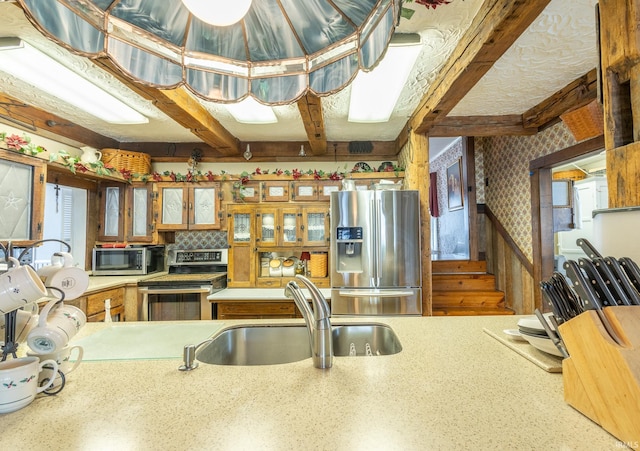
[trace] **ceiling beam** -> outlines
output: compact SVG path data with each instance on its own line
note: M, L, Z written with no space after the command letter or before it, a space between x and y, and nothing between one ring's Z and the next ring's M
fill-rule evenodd
M409 121L411 129L417 133L428 133L433 125L444 118L540 14L551 0L485 0L469 28L465 33L433 83L432 83Z
M327 151L327 143L323 115L321 98L311 93L308 93L296 102L304 125L312 155L324 155Z
M239 140L227 130L208 112L204 106L182 87L174 89L159 89L147 86L134 82L128 77L108 58L99 58L92 61L97 65L117 78L135 92L144 98L152 101L156 107L175 121L189 130L208 145L225 155L240 154Z
M254 162L329 161L357 161L370 160L393 161L397 160L397 148L395 142L372 142L372 152L364 154L349 153L349 142L328 142L328 151L321 155L313 155L309 154L305 157L299 157L300 146L305 143L301 141L294 142L241 142L242 147L251 144L251 152L253 156L250 161ZM133 142L127 143L121 143L122 147L132 151L144 152L150 155L153 161L172 162L186 162L192 154L195 149L200 149L203 162L247 162L242 155L225 155L201 142L185 143Z
M532 108L523 113L523 126L527 128L544 128L545 125L551 122L556 121L558 117L568 111L576 109L588 104L593 100L597 98L598 82L596 69L594 69L581 77L575 80Z
M522 115L503 115L501 116L450 116L445 118L434 125L429 132L429 136L436 137L480 136L495 136L502 135L523 136L536 134L538 130L537 128L527 128L523 127Z
M0 92L0 121L17 127L29 132L37 132L38 135L76 147L87 146L98 148L118 148L118 142L67 120L44 110L32 106Z

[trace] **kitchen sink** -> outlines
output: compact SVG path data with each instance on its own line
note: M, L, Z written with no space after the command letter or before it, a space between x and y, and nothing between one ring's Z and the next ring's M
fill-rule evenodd
M290 363L310 358L311 353L306 325L289 324L265 324L263 325L241 325L229 327L221 330L208 342L202 345L196 353L196 359L204 363L223 365L266 365ZM396 354L403 349L394 331L387 325L376 323L358 323L356 324L333 324L332 331L334 356L376 356Z

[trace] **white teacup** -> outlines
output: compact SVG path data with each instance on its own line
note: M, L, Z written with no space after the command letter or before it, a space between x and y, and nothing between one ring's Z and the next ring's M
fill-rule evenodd
M38 305L35 301L28 304L24 307L16 311L16 324L14 341L18 343L26 341L28 333L35 327L38 322ZM0 340L4 340L6 327L5 322L5 315L0 315Z
M49 354L42 355L31 352L27 352L27 356L33 356L38 357L40 361L55 360L58 365L58 372L56 372L55 381L52 387L57 387L61 385L62 381L61 376L57 373L60 372L64 374L65 378L78 367L81 362L83 355L83 348L78 345L73 346L66 346L59 351ZM46 379L51 378L52 370L45 369L40 375L39 380L39 384L43 383ZM72 355L75 351L76 354L72 361Z
M28 405L34 400L36 395L48 389L54 383L54 379L50 378L48 382L39 388L38 383L39 375L43 370L44 366L52 367L54 372L58 370L58 365L55 360L47 360L41 361L36 357L30 356L21 358L7 360L0 363L0 413L9 413L20 409Z
M27 337L27 341L28 345L35 354L51 354L60 351L67 345L70 340L86 322L86 316L82 310L76 307L69 305L65 305L60 301L56 300L52 300L41 311L37 327L31 330Z
M14 264L8 271L0 275L0 314L5 314L24 306L41 298L47 295L46 288L34 269L27 265L21 267L17 259L10 257L9 260Z
M73 265L73 257L70 253L64 252L56 253L52 258L52 264L41 268L38 273L41 278L44 277L45 286L60 289L64 294L64 300L72 300L77 298L83 294L87 289L89 284L89 277L87 272L80 268ZM54 257L62 257L62 262L59 261L53 262ZM54 291L53 296L60 297L58 293Z

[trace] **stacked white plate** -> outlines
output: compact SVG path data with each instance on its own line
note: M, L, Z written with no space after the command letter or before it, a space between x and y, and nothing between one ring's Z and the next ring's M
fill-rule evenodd
M523 338L531 344L532 346L541 351L555 356L562 357L561 353L554 344L547 334L539 320L535 315L531 315L518 320L518 330ZM542 315L547 319L553 313L546 313ZM550 321L546 321L553 330L554 328Z

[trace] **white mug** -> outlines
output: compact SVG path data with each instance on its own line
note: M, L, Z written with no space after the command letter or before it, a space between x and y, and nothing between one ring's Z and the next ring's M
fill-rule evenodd
M37 394L49 389L54 382L54 378L50 378L44 386L38 386L39 375L43 370L45 366L50 367L56 372L58 371L58 365L55 360L47 360L41 361L36 357L30 356L16 359L10 359L0 363L0 413L9 413L20 409L26 406L32 402Z
M22 307L47 295L46 288L34 269L27 265L20 266L19 261L12 257L8 258L14 264L8 271L0 275L0 314L5 314Z
M69 341L86 323L86 316L82 310L76 307L69 305L64 305L62 301L56 300L51 300L41 311L37 327L33 328L29 333L27 337L27 344L35 354L51 354L60 351L67 345Z
M63 260L60 267L56 269L57 263L41 268L40 274L46 274L45 283L46 286L61 290L64 294L64 300L72 300L77 298L83 294L87 289L89 284L89 278L88 273L80 268L73 265L73 257L70 253L60 252L59 255ZM53 295L59 298L61 296L54 290Z
M36 302L32 302L21 308L16 311L16 318L15 335L14 340L17 344L25 341L29 332L35 327L38 322L38 305ZM0 339L4 339L5 335L5 315L0 315Z
M83 348L78 345L73 346L66 346L59 351L49 354L42 355L31 352L27 352L27 356L33 356L38 357L40 361L55 360L58 366L58 368L52 388L59 387L62 383L62 379L59 373L64 373L65 378L78 367L82 360L83 356ZM39 384L43 383L46 379L51 378L52 369L46 369L40 373ZM76 355L72 361L72 355L75 351Z

